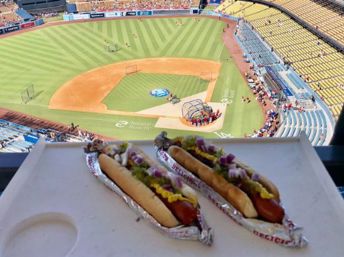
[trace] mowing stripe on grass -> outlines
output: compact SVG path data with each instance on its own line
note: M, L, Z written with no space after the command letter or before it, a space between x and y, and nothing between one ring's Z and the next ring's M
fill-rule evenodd
M161 19L160 21L162 25L162 26L166 31L167 35L172 35L170 34L175 32L175 29L172 27L172 25L173 27L172 22L173 24L175 19Z
M62 45L63 47L60 45L64 43L63 39L62 39L58 37L50 30L46 30L44 34L44 38L49 42L52 48L59 49L60 54L66 58L69 59L71 58L70 62L75 64L79 64L81 63L77 60L80 59L74 55L72 51L68 51L64 45Z
M22 56L25 58L25 56L31 57L30 63L37 65L40 63L44 65L45 66L50 66L55 69L53 70L57 70L62 67L60 67L61 62L64 62L64 58L60 58L62 56L57 53L53 54L45 51L41 49L39 45L37 47L33 48L16 42L16 46L15 51L12 51L12 48L7 51L15 54L19 52L20 51ZM65 64L66 68L74 69L75 67L67 63Z
M135 52L137 55L140 51L138 50L141 49L141 40L143 39L138 40L134 38L134 34L138 35L135 25L134 26L133 22L128 22L129 31L131 32L130 35L128 35L130 47L130 50Z
M166 52L167 57L168 56L172 56L172 55L175 51L176 55L180 55L181 48L182 49L183 49L188 41L186 40L189 36L192 30L193 29L191 24L189 23L181 26L185 26L185 29L184 27L181 34L180 32L178 39L174 41L172 39L170 42L169 48ZM190 43L192 43L191 41Z
M91 67L89 62L86 59L82 53L79 53L73 49L75 48L71 46L73 45L68 44L64 38L64 36L57 32L55 31L49 30L45 33L53 40L51 41L56 42L56 45L60 46L65 52L69 56L74 58L73 62L79 64L79 68L81 65L84 66L83 70L88 69Z
M185 46L183 50L185 50L180 52L180 53L182 56L185 55L189 55L194 47L194 46L193 42L197 40L198 40L198 36L200 31L199 32L199 28L195 29L195 27L190 34L190 39L191 39L189 44ZM199 25L197 22L196 25L193 26L199 26Z
M158 42L163 43L166 39L166 38L163 32L162 31L160 26L155 22L153 21L155 20L149 20L145 21L150 25L150 27L154 29L154 30L157 34L159 38L157 40Z
M167 88L174 94L181 98L204 91L207 87L207 82L199 84L199 78L192 76L186 76L167 74L136 73L125 77L107 97L103 101L108 107L108 109L117 110L138 111L158 105L167 103L166 97L157 98L150 95L149 92L155 88Z
M89 28L84 26L80 26L80 32L82 31L86 32L79 35L87 35L87 38L83 36L81 40L79 41L83 42L85 47L89 46L88 48L93 50L88 52L94 52L95 55L92 54L92 56L97 56L97 59L95 59L99 64L104 63L108 63L112 61L112 59L109 55L105 54L105 53L104 49L100 47L103 42L104 45L104 41L101 41L101 40L98 35L90 33L90 32ZM98 55L100 59L98 59Z
M113 39L113 34L112 23L108 22L106 24L107 29L107 33L106 34L107 38L109 38Z
M199 37L198 39L194 41L194 47L192 51L191 52L192 55L197 55L198 52L204 51L207 49L206 44L208 42L209 42L208 36L214 28L214 24L212 23L208 23L203 26L203 32ZM208 47L212 47L210 46L208 45Z
M67 28L66 27L66 31L70 33L74 38L81 50L84 52L85 56L87 56L92 59L93 62L98 65L104 63L100 58L101 57L98 56L102 54L97 51L97 44L91 44L92 40L90 40L84 37L80 27L78 27L78 30Z
M100 21L101 22L97 22L97 31L101 33L102 35L103 31L103 26L104 22Z
M211 44L207 51L206 52L207 55L211 55L215 56L220 59L221 58L221 54L223 50L225 47L224 43L221 41L220 41L214 37L215 38L211 39L210 38ZM229 54L226 50L225 55L228 59L229 55Z
M12 55L8 53L2 52L0 53L1 65L7 66L9 70L10 69L13 68L17 70L21 70L22 71L27 70L30 68L24 63L20 62L21 59L19 55L18 58L11 58L13 57ZM17 72L16 70L15 72ZM1 86L1 82L0 84Z
M28 47L32 50L33 46L39 47L41 50L48 51L51 53L61 54L60 50L56 48L52 47L51 42L46 42L49 40L46 38L41 38L36 40L35 38L31 37L24 41L22 40L16 41L16 45L20 44L23 46Z
M152 46L151 47L150 49L153 54L152 55L157 55L157 51L156 53L155 50L160 48L160 46L157 41L157 35L156 37L157 32L153 26L152 27L151 23L147 23L146 26L141 25L143 24L138 24L138 22L135 23L139 25L140 31L144 31L145 32L144 35L146 35L148 41L148 46ZM155 54L154 53L155 51Z
M87 55L87 49L83 48L83 45L75 39L74 35L70 35L69 33L65 33L65 30L56 30L55 33L61 37L62 37L66 44L70 46L68 49L69 50L72 52L77 52L79 57L82 56L82 60L83 60L87 61L88 67L92 68L96 66L97 64L91 57Z
M181 33L177 30L175 30L174 34L170 36L166 42L163 46L160 52L160 55L165 56L169 56L168 52L169 52L171 48L173 48L177 41L178 41L180 34ZM175 35L179 34L178 35L178 36Z
M204 46L203 44L204 49L212 49L212 43L214 39L210 39L206 40L205 38ZM210 33L210 30L214 29L214 25L210 27L207 32L203 34L206 34ZM221 42L220 44L217 45L221 46ZM222 33L219 34L222 36Z
M166 40L167 42L168 38L170 38L172 33L175 33L173 32L175 31L171 32L167 29L165 24L160 21L156 20L152 20L161 31L163 33L165 40L161 43L166 43ZM168 23L170 23L169 21Z
M149 38L141 31L139 26L137 25L139 24L135 24L136 30L138 35L140 39L141 47L143 47L139 50L143 51L141 53L146 55L147 56L152 56L150 46L149 48L149 44L147 44L147 41L149 41Z
M33 60L31 59L35 57L34 56L27 53L22 53L24 52L18 53L17 51L8 49L7 48L6 53L1 53L2 57L0 58L8 58L8 60L3 60L3 62L10 62L12 67L21 67L25 70L29 69L30 65L36 68L44 70L48 70L52 72L59 72L58 67L56 67L45 65L44 60L40 62L38 61ZM26 58L27 61L24 63L22 58ZM25 65L24 67L21 65Z

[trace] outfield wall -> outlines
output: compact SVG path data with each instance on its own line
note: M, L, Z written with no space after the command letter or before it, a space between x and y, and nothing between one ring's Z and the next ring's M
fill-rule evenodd
M0 30L0 35L16 31L18 30L30 28L44 24L44 23L43 19L38 19L38 20L26 22L19 23L14 25L12 25L5 27L1 27Z
M81 20L86 19L109 18L123 17L144 16L169 16L182 15L199 14L199 9L184 9L182 10L147 10L125 11L102 12L79 13L77 14L72 13L63 15L63 19L66 21Z

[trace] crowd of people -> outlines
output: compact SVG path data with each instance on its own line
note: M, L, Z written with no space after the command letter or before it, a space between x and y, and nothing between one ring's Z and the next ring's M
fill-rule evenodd
M251 89L253 93L256 97L256 100L260 103L265 107L267 106L267 100L272 100L272 99L268 94L262 81L260 81L257 79L256 78L255 82L250 84ZM247 74L247 78L251 79L251 76ZM248 102L250 102L249 98L248 100L247 98Z
M211 108L210 111L204 110L200 111L200 113L192 117L189 121L190 122L192 126L198 126L196 127L207 125L214 122L215 121L219 118L221 117L222 113L218 109L215 113Z
M34 15L36 19L41 18L45 18L58 17L60 15L59 12L53 10L49 11L50 10L47 10L40 12Z
M43 130L39 130L39 133L37 133L38 138L39 137L43 136L47 141L54 142L67 142L73 139L75 140L84 141L91 141L95 139L96 135L93 133L79 129L79 125L76 125L72 122L69 127L67 132L63 131L58 131L51 129Z
M20 17L16 14L16 9L17 11L18 7L13 1L2 1L4 2L0 2L0 27L3 27L12 25L20 21Z
M254 130L252 135L249 136L251 137L273 137L277 131L279 126L280 121L279 120L279 113L275 111L272 109L271 109L267 111L266 114L265 122L263 127L257 131L258 130Z
M3 134L0 141L0 151L6 150L6 148L11 147L11 150L15 148L22 152L26 152L31 151L33 144L30 140L31 145L26 144L18 145L12 144L17 141L23 141L26 136L30 136L38 139L42 138L46 141L51 142L88 142L98 138L96 134L80 129L78 125L71 123L67 130L58 130L50 128L32 129L34 128L21 130L18 124L2 121L0 123L0 134Z
M109 11L123 11L142 10L163 9L167 10L180 9L189 9L193 6L197 6L199 1L191 0L159 0L155 1L141 0L133 0L129 1L117 0L99 1L95 1L91 0L91 1L82 0L80 1L76 1L78 11L96 11L100 12Z

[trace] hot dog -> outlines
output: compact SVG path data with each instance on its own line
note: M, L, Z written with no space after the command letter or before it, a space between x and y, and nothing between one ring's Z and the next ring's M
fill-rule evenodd
M169 153L172 158L187 170L191 172L198 177L230 203L235 208L247 218L256 218L273 223L282 223L284 215L284 210L280 204L280 196L277 187L269 180L238 160L233 154L225 154L222 149L217 148L216 146L207 144L201 137L196 136L180 137L173 139L168 139L165 132L164 132L156 138L155 144Z
M109 178L162 225L169 228L181 225L197 225L197 220L198 202L196 192L181 181L180 177L172 174L156 163L139 148L129 143L115 144L104 146L98 142L88 147L92 151L96 150L100 153L98 159L102 172Z

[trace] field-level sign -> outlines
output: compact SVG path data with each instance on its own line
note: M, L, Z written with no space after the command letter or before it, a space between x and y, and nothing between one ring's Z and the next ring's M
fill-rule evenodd
M115 126L119 128L122 128L127 126L129 122L124 120L123 120L116 122Z
M223 139L228 138L233 138L233 136L231 134L223 132L214 132L214 135L215 133L218 137Z

